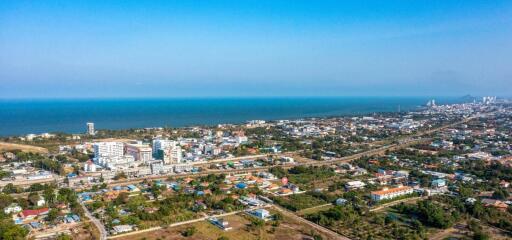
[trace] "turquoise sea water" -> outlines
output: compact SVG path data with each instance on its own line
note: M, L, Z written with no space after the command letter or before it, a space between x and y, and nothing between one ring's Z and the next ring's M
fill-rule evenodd
M94 122L97 129L118 129L152 127L179 127L195 125L213 125L221 123L241 123L248 120L261 119L265 120L292 119L307 117L338 116L379 112L388 112L397 111L399 105L402 111L413 109L426 103L429 98L415 97L333 97L331 98L190 98L168 99L86 99L72 100L68 99L60 100L0 100L0 136L17 135L32 133L55 132L80 133L85 132L87 122ZM437 99L437 103L454 103L455 99L447 98Z

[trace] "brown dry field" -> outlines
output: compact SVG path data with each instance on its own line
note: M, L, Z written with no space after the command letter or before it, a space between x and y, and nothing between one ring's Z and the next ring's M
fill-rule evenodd
M249 231L247 227L250 223L250 221L240 214L225 217L232 229L228 231L224 231L206 221L203 221L187 225L134 235L123 237L126 240L154 240L158 239L173 240L185 239L194 240L215 240L222 236L228 237L231 240L242 240L271 239L284 240L305 239L311 232L311 228L303 225L289 218L285 217L279 226L275 227L275 231L271 232L273 227L269 221L262 230ZM180 233L192 225L198 230L192 237L183 237ZM323 239L328 239L327 237L322 235Z
M48 149L40 147L30 145L20 144L10 143L0 142L0 152L16 150L20 150L24 152L44 153L48 153Z

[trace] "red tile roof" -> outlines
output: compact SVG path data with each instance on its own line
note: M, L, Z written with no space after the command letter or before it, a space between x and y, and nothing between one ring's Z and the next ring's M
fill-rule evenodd
M47 208L40 208L42 209L32 210L23 210L21 214L22 217L35 216L47 213L50 210Z

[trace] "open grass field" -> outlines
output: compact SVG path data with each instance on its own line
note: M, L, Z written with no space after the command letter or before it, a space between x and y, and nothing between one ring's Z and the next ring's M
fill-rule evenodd
M222 236L224 236L232 240L242 240L271 239L284 240L303 239L311 234L311 229L291 219L284 217L284 219L279 225L274 227L270 222L260 229L249 229L250 219L242 214L233 215L225 217L232 229L228 231L224 231L208 222L204 221L178 227L170 228L123 237L123 239L130 240L154 240L161 239L176 240L180 239L199 240L215 240ZM182 236L182 232L191 226L195 227L197 231L193 236L187 237ZM324 235L323 239L327 239Z
M18 144L12 143L0 142L0 152L11 151L15 150L19 150L25 152L44 153L48 153L48 149L42 147L32 146L33 145Z

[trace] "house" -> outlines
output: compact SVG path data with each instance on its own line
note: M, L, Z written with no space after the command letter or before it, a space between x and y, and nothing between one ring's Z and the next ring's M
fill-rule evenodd
M288 195L293 193L293 191L287 188L283 188L279 190L279 194L284 195Z
M119 226L114 226L112 230L112 234L117 234L127 232L129 232L133 230L133 226L131 225L117 225Z
M29 224L32 229L37 229L41 228L41 224L38 222L32 222Z
M264 220L271 216L270 215L269 211L268 211L264 209L257 209L253 211L252 210L251 214L258 218Z
M18 213L22 211L23 210L18 204L14 203L13 203L8 206L9 207L4 208L4 212L5 214Z
M72 217L68 216L64 218L64 221L67 223L73 223L74 221Z
M446 181L443 179L436 179L432 181L431 186L434 188L441 188L446 186Z
M467 204L473 205L477 200L478 199L472 198L467 198L465 201L466 205Z
M294 192L292 193L296 193L300 192L300 190L298 186L294 184L289 183L284 187L286 187L291 190Z
M364 182L360 181L349 181L351 182L347 182L345 185L346 190L348 191L357 189L361 189L365 187L367 185Z
M133 192L137 192L141 190L134 185L129 185L127 186L128 190L128 191Z
M509 207L508 206L505 202L498 200L494 199L490 199L486 198L487 199L482 199L482 204L487 207L493 207L497 208L501 210L505 210Z
M42 197L41 196L37 202L36 201L36 206L41 207L45 205L46 203L44 198Z
M275 190L279 189L279 186L276 184L273 183L271 184L267 187L267 190Z
M384 188L383 190L371 192L371 199L375 201L379 201L388 199L392 199L401 196L413 193L413 189L411 187L405 186L399 186L401 187L391 188L392 189Z
M227 231L231 229L233 228L231 227L229 227L229 223L223 219L215 218L217 217L213 217L208 220L212 223L212 224L218 227L223 230Z
M49 210L48 208L40 208L42 209L32 210L24 210L19 214L22 219L26 220L30 220L36 218L36 217L48 214Z
M338 198L335 202L335 203L337 206L341 206L345 205L348 201L348 200L342 198Z

